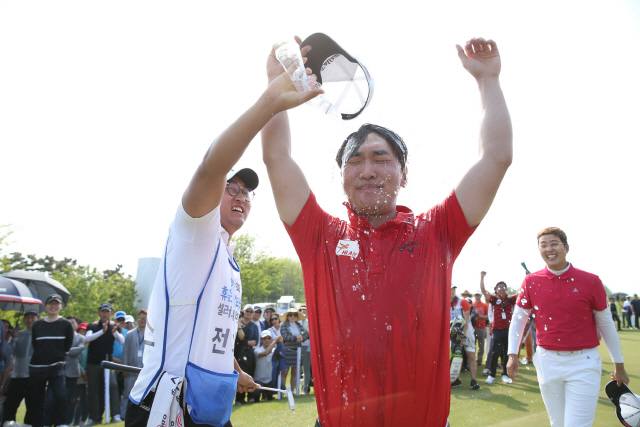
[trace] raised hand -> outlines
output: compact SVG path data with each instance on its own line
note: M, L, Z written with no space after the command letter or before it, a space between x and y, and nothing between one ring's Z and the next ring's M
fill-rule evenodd
M268 82L270 84L276 78L285 71L284 69L276 57L275 52L280 45L274 45L267 59L266 70L267 70ZM301 48L301 54L303 58L303 62L306 63L306 54L311 50L312 46L306 46L303 48ZM302 41L298 36L294 36L295 41L300 45Z
M455 45L464 68L477 79L492 78L498 78L501 67L501 61L499 52L496 43L492 40L486 40L483 38L473 38L466 42L464 49L459 45Z

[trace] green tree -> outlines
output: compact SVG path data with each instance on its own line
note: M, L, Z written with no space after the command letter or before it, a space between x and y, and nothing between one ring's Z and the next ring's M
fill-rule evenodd
M277 300L282 295L290 295L294 296L296 301L299 302L304 301L304 284L300 261L289 258L282 258L283 266L283 272L281 284L280 286L282 290L278 295L272 295L273 300Z
M4 257L7 263L7 271L16 270L39 271L51 273L55 271L64 271L69 266L77 266L77 260L65 257L63 260L57 260L51 256L47 256L40 258L33 254L28 255L25 257L21 252L14 252Z
M234 239L236 246L234 255L241 270L241 278L243 290L243 304L249 302L258 302L265 301L270 295L279 293L281 291L280 286L282 275L282 264L281 260L266 253L265 251L257 249L255 242L255 237L246 234L238 236Z

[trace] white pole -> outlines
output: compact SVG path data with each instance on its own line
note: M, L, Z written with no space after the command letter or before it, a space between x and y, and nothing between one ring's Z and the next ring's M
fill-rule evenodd
M300 370L301 366L301 348L300 343L298 343L297 352L297 366L296 391L296 395L300 395L300 378L301 374Z
M105 424L110 423L110 370L104 368L104 379L105 383L104 388L105 412L104 410L105 416Z

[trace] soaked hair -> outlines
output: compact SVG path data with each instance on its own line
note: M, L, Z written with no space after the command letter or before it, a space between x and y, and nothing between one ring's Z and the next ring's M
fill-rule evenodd
M547 227L540 231L537 236L537 240L539 241L539 238L543 235L553 235L559 238L564 245L568 245L567 237L564 231L559 228L555 227Z
M358 130L347 137L342 144L336 156L336 161L339 167L342 168L343 162L351 157L362 145L370 133L377 133L387 141L396 157L400 163L403 171L405 167L408 155L408 150L402 138L394 132L384 127L372 124L363 124Z

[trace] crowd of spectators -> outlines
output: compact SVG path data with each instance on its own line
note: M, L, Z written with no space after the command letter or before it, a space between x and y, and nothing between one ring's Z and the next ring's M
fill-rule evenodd
M238 322L238 330L234 350L235 356L241 368L247 373L253 376L255 382L262 386L286 390L288 377L291 390L296 394L298 389L298 366L302 368L301 376L304 380L301 393L308 395L313 384L312 380L308 322L306 318L306 306L302 306L298 309L290 309L286 312L278 315L273 307L267 306L264 310L264 315L261 307L247 304L241 313ZM236 393L236 405L273 399L273 392L257 390L252 393Z
M44 305L46 316L42 317L37 310L28 310L21 316L26 329L13 328L9 321L3 319L4 335L0 349L0 359L4 358L4 367L0 376L0 395L2 423L16 421L17 410L24 401L26 409L23 423L34 427L53 426L59 427L78 426L88 427L103 423L105 397L105 380L109 377L109 400L110 418L105 422L121 422L125 417L129 394L138 374L104 370L99 364L105 360L141 368L144 350L144 335L147 313L145 309L138 310L136 318L118 310L114 317L112 304L102 303L97 312L98 320L88 323L75 316L61 317L59 313L63 306L62 298L55 294L47 298Z
M488 292L484 287L484 278L487 273L481 272L481 290L476 290L473 301L470 293L465 290L459 295L470 304L460 304L455 292L456 286L452 284L452 301L451 306L452 316L457 315L456 306L463 306L470 312L469 321L474 329L475 339L475 356L477 367L486 366L481 373L487 377L486 384L494 384L498 366L501 366L501 381L509 385L512 381L507 374L507 335L515 302L516 295L508 295L506 283L498 282L494 287L494 293ZM619 332L623 328L634 328L639 329L638 320L640 313L640 300L636 294L632 296L626 296L620 305L613 296L608 299L613 320L617 323ZM526 351L521 360L518 353L520 364L524 365L531 364L536 347L536 329L535 316L533 311L527 320L525 329L519 349ZM461 373L471 371L470 357L464 357ZM459 379L452 383L452 387L463 385ZM476 389L475 380L472 375L471 389ZM469 307L473 306L475 313ZM621 320L618 313L622 315Z

